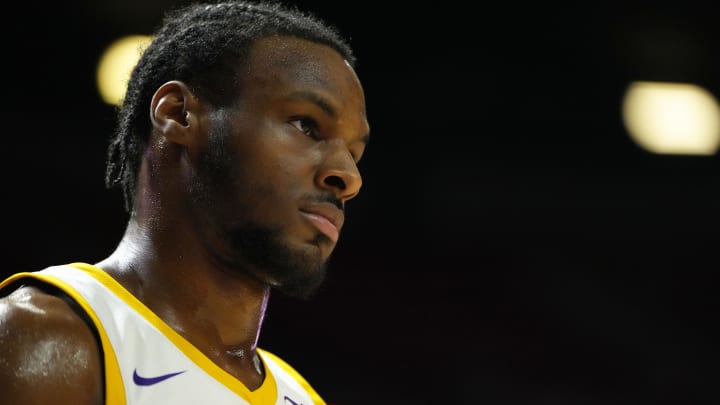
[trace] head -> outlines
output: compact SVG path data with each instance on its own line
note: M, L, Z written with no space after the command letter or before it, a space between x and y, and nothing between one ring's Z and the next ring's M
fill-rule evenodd
M108 150L107 186L121 186L129 213L136 209L141 164L152 155L153 137L164 138L173 150L179 150L175 171L187 174L178 181L185 182L184 213L214 259L226 267L240 269L295 296L308 296L320 283L342 224L345 203L356 195L362 182L356 165L364 150L368 131L362 89L353 69L355 59L349 46L333 27L306 13L274 3L232 1L209 4L196 4L170 12L132 73L119 117L118 128ZM159 159L151 164L167 164L168 159Z

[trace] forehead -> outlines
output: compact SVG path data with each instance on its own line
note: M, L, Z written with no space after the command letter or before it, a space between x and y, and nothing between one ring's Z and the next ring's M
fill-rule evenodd
M251 47L246 71L244 76L245 80L241 80L244 91L249 87L262 87L264 91L285 87L289 88L308 87L318 88L336 94L343 94L353 96L359 95L364 102L361 85L354 71L337 51L328 46L302 39L291 37L274 36L259 39Z

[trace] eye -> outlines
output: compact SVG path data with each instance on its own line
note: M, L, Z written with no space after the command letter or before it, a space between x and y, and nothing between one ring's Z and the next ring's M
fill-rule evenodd
M300 118L294 119L288 122L301 132L308 136L315 138L318 138L317 126L316 122L309 118L304 117Z

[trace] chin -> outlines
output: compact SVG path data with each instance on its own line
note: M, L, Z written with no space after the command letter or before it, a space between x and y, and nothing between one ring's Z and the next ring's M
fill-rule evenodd
M284 294L291 297L307 300L315 296L324 282L326 273L324 266L321 270L317 270L303 277L295 277L291 279L283 281L274 286L275 289Z
M312 297L317 291L325 279L328 260L327 256L332 249L323 249L327 246L327 240L319 237L311 243L294 243L282 237L282 231L256 227L252 229L245 227L241 229L236 229L230 233L233 249L241 262L249 264L256 277L282 293L293 297L306 299Z

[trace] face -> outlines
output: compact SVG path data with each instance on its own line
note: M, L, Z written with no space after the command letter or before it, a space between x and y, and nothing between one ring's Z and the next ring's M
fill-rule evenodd
M344 204L357 195L362 183L357 164L364 152L369 131L362 87L352 68L331 48L300 39L283 37L261 39L253 46L245 76L240 83L240 96L235 106L210 111L207 119L208 135L206 147L199 155L191 188L193 212L210 253L228 267L248 272L256 278L294 296L306 297L312 294L324 279L326 264L337 242L344 220Z

